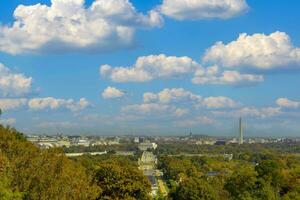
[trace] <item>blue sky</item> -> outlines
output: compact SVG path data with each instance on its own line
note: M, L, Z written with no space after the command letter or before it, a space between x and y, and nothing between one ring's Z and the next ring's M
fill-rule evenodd
M299 12L300 2L292 1L219 0L212 4L205 0L199 2L188 0L166 1L86 0L84 4L82 0L25 0L14 0L0 4L0 60L2 64L0 72L0 105L4 111L1 122L12 125L27 133L101 134L105 135L128 134L187 134L191 129L195 134L222 135L233 136L237 134L237 118L242 115L246 122L246 133L250 136L299 136L300 102L299 86L300 60L300 45ZM110 66L104 73L102 65ZM16 9L17 20L13 14ZM246 33L244 37L238 35L242 33Z

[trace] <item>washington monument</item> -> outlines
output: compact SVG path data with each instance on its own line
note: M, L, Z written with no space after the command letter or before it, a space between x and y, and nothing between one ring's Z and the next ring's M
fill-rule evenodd
M244 139L243 138L243 128L242 119L240 116L239 121L239 144L243 144Z

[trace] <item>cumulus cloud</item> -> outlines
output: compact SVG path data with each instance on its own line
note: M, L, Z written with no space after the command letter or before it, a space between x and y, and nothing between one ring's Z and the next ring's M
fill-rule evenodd
M202 104L206 106L208 108L212 108L216 109L221 108L234 108L239 106L240 104L236 102L230 98L222 96L217 96L219 97L209 97L205 98L202 100Z
M55 110L61 108L65 108L70 110L74 112L83 110L83 109L87 108L90 104L85 98L82 98L77 102L72 99L67 99L69 100L63 99L57 99L52 97L49 97L45 98L36 98L29 100L28 105L30 109L35 110L41 110L46 109Z
M202 125L211 125L216 123L216 121L215 120L205 116L198 116L192 119L187 119L179 121L176 121L175 125L181 127L190 127Z
M203 107L216 109L221 108L232 108L237 107L241 104L237 102L236 102L230 98L222 96L212 97L203 97L199 95L193 93L182 88L173 88L171 89L167 88L158 93L154 93L148 92L143 95L144 102L149 103L151 102L154 103L168 104L175 103L184 103L188 105L194 105L197 107Z
M27 103L27 99L23 98L19 99L0 99L0 109L5 111L7 110L16 109L20 107L25 106Z
M185 115L189 113L189 110L188 109L178 108L174 111L176 112L173 114L177 117L180 117Z
M14 118L2 118L4 119L0 119L0 124L7 125L12 125L16 123L16 119Z
M85 0L51 0L51 6L39 4L28 6L20 5L15 9L14 14L15 20L12 25L0 26L0 50L12 54L17 54L29 52L58 51L71 51L76 50L100 52L105 52L126 47L132 46L133 42L134 34L137 28L143 28L160 27L163 23L163 19L157 11L153 10L149 11L147 15L137 12L134 6L127 0L95 0L88 8L85 4Z
M148 92L143 95L144 102L150 102L157 101L161 103L179 102L189 102L194 101L199 102L202 98L201 96L194 94L193 93L182 88L173 88L171 89L167 88L156 94Z
M142 115L147 116L151 115L152 116L156 114L156 115L160 115L172 117L181 117L185 115L189 112L189 110L185 108L177 108L176 106L172 105L157 103L143 103L141 104L136 104L124 106L122 108L122 112L125 113L129 113L137 115Z
M17 97L26 95L32 92L32 78L19 73L15 73L13 72L8 68L2 64L0 62L0 92L1 96L5 96L6 97L8 96L13 97Z
M189 57L185 57L167 56L163 54L158 55L151 55L147 56L139 57L134 65L130 67L123 67L121 66L117 67L113 67L109 65L102 65L100 68L100 72L102 76L110 79L115 82L144 82L159 78L173 78L182 75L188 74L196 70L200 65Z
M215 66L217 65L206 68L200 68L196 71L192 80L193 83L202 85L206 84L225 85L247 85L256 84L264 81L264 77L262 75L248 74L241 74L240 72L236 71L231 71L227 70L222 72L220 71L218 66Z
M268 35L258 33L251 35L247 35L246 33L240 34L237 40L231 42L226 44L220 41L215 44L207 50L202 61L211 63L218 64L225 67L252 67L258 69L264 70L268 70L278 68L283 68L288 67L293 64L299 66L300 62L300 48L294 47L288 34L281 32L277 31Z
M139 104L129 105L122 107L122 111L125 112L133 112L139 114L150 114L154 112L158 112L163 113L171 109L173 110L174 108L169 105L160 104L154 103L146 103L142 104Z
M300 102L289 100L291 99L285 98L280 98L276 100L277 105L283 108L288 108L295 109L300 108Z
M195 20L211 18L218 18L225 19L233 17L244 13L248 10L248 6L245 0L187 0L163 0L162 4L159 8L160 12L169 17L179 20Z
M194 72L194 76L192 79L192 83L197 84L207 84L230 85L247 85L256 84L264 81L264 77L261 75L251 74L247 74L241 73L237 71L228 71L230 70L223 71L216 65L211 66L206 68L192 59L186 56L182 57L171 56L167 56L163 54L158 55L151 55L147 56L139 57L134 65L130 67L113 67L109 65L105 64L100 67L100 73L103 78L107 78L115 82L145 82L161 78L172 78L181 77L185 74L187 76Z
M226 117L246 117L259 118L263 118L272 117L280 114L281 112L280 108L278 107L265 107L261 108L249 107L244 107L239 109L231 111L214 111L212 112L214 115Z
M102 97L105 99L115 98L119 98L123 96L124 96L125 93L122 91L114 87L107 87L102 93Z
M65 128L78 128L82 126L82 124L71 122L67 121L67 122L58 121L60 122L51 121L53 122L42 122L36 125L36 127L41 128L47 128L47 129L55 127L58 128L56 127Z

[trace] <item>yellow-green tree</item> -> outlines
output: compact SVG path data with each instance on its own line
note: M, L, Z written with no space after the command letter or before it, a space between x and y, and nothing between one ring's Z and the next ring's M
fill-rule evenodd
M97 199L108 199L110 200L127 199L146 200L150 198L149 194L151 190L151 186L149 182L145 176L143 176L142 172L138 170L135 166L123 164L124 165L113 162L106 162L99 164L95 172L94 179L97 185L101 187L102 191Z

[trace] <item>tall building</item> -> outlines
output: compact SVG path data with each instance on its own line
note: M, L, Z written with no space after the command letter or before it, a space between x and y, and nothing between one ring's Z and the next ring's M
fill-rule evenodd
M239 144L243 144L244 140L243 135L243 128L242 119L240 116L239 121Z

